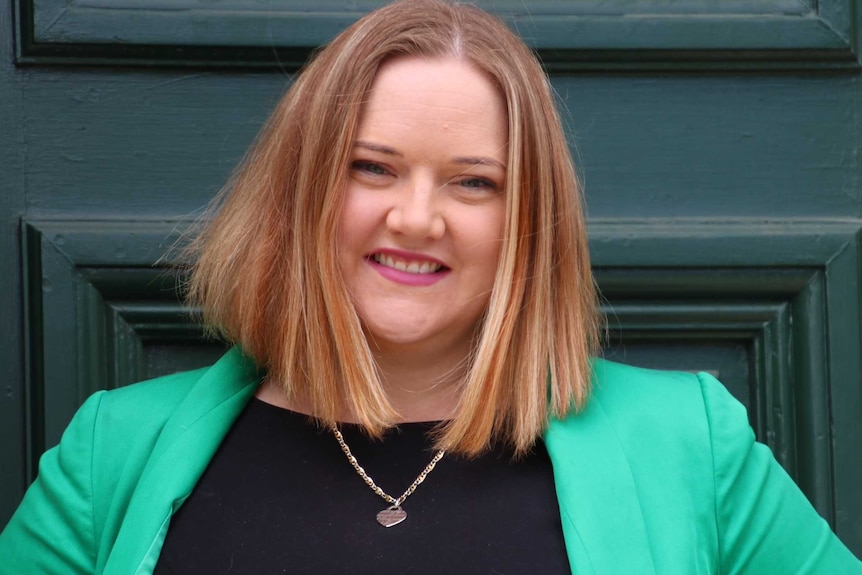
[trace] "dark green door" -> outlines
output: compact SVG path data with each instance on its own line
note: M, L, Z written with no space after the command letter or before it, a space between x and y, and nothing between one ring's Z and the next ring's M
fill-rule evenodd
M608 357L640 365L714 372L748 406L754 428L855 553L862 556L862 295L860 284L862 211L859 36L860 0L531 0L479 2L502 13L538 51L553 77L586 189L593 257L608 312ZM7 520L34 474L39 453L54 444L79 403L94 390L211 362L221 347L201 342L199 329L179 307L172 274L152 267L219 188L309 51L378 2L179 0L151 10L149 3L126 0L0 0L0 368L4 383L0 403L0 525Z

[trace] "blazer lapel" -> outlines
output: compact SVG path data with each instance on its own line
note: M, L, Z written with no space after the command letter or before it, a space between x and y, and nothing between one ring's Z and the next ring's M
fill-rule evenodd
M617 437L612 423L603 409L597 393L591 399L585 411L564 420L552 420L544 438L552 462L565 540L573 573L581 574L635 573L639 575L655 575L655 567L635 483L628 460Z
M155 566L171 515L190 493L228 431L258 387L260 377L253 362L242 355L238 348L233 348L200 379L167 422L157 441L129 503L124 521L104 570L105 575L151 574Z

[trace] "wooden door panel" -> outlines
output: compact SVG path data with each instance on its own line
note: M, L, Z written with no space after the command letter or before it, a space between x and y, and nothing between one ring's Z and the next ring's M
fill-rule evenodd
M570 0L564 3L557 0L487 0L479 4L503 17L541 56L548 68L559 71L600 67L622 69L664 68L718 68L857 67L851 0L723 0L717 3L694 0ZM204 65L276 66L281 69L298 69L313 48L328 41L364 13L383 3L378 0L329 1L289 0L266 4L251 0L174 0L166 3L147 0L18 0L21 22L18 57L22 63L150 64L156 62Z

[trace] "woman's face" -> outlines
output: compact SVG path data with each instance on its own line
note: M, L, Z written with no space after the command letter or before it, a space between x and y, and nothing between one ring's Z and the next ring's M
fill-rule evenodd
M381 66L361 115L351 160L350 176L339 224L338 258L346 285L373 350L468 354L476 325L487 306L494 279L504 230L507 147L507 119L504 101L491 82L474 68L455 59L427 59L403 56Z

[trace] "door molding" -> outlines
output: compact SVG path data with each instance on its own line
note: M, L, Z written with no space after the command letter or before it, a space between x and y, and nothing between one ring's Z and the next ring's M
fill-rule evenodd
M698 0L583 0L563 2L556 0L487 0L478 4L500 15L538 53L549 71L610 70L858 68L856 8L855 0L724 0L715 3ZM255 0L16 0L18 20L17 57L18 64L45 64L209 66L261 67L296 71L312 52L368 11L384 3L378 0L329 1L289 0L262 2Z

